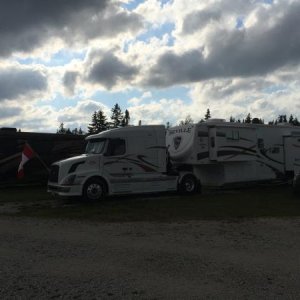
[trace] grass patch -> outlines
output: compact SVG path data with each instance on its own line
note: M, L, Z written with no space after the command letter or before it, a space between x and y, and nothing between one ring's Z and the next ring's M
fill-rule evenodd
M12 213L2 213L2 215L38 217L43 218L61 218L109 222L161 221L159 222L185 221L207 219L248 218L257 217L283 217L300 216L300 198L293 195L291 187L287 186L273 186L275 187L251 188L241 190L223 191L185 196L174 194L146 195L119 197L112 197L100 202L88 203L84 203L77 199L53 199L50 195L46 193L45 188L26 188L11 190L0 190L0 215L1 213L1 208L13 203L19 209Z
M50 195L50 194L46 192L47 188L43 186L17 186L13 187L5 188L0 189L0 205L9 202L25 203L32 202L42 202L49 201L54 198Z

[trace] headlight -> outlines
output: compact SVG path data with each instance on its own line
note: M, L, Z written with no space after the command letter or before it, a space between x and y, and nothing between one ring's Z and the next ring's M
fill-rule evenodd
M74 182L76 178L76 175L74 174L70 175L69 175L62 180L61 184L64 185L73 185Z

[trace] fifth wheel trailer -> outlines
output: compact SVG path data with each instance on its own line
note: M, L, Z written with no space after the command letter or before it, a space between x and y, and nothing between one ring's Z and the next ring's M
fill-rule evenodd
M202 186L211 187L219 187L232 184L293 178L294 174L300 167L300 128L295 126L290 126L286 124L272 125L254 124L236 123L226 122L221 119L212 119L206 122L175 127L168 129L166 137L166 142L173 165L178 170L190 172L198 179Z
M274 126L254 124L227 123L220 120L211 120L203 123L192 124L170 128L166 131L164 125L134 126L109 130L87 137L87 145L85 154L54 163L51 168L48 184L48 191L64 196L82 196L88 200L101 198L106 195L155 192L180 190L190 193L194 192L200 187L219 187L230 184L291 178L300 164L300 128L292 126L280 125Z

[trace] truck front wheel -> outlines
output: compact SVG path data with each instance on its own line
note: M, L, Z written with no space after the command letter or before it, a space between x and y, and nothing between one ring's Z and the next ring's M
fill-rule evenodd
M84 186L83 191L83 199L86 201L95 201L100 200L104 198L106 193L106 186L102 179L97 178L93 178L89 180L88 180Z
M179 187L181 192L185 194L193 194L197 192L198 190L199 184L195 176L188 174L183 177L180 183L180 185Z

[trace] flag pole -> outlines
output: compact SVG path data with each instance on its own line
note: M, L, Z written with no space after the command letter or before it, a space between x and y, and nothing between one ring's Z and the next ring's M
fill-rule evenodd
M27 145L35 155L47 171L49 174L50 170L46 164L38 154L37 152L36 154L36 150L35 152L28 143L26 143Z

